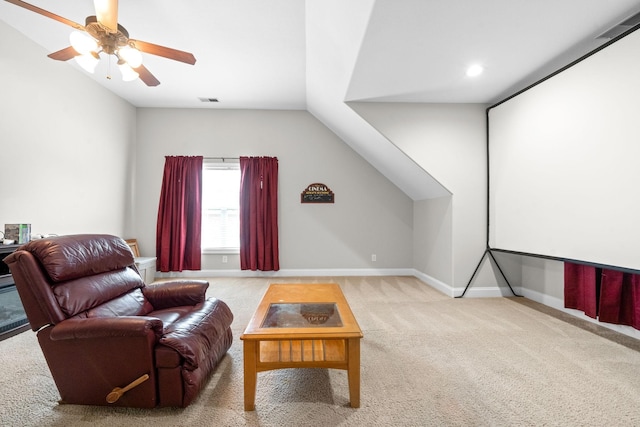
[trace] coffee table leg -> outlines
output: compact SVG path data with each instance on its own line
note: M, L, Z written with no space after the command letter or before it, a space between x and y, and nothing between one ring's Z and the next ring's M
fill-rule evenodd
M257 362L257 346L259 342L251 340L245 340L243 345L244 353L244 407L245 411L251 411L255 410L255 400L257 380L257 370L256 366Z
M350 406L354 408L360 408L360 338L355 338L353 339L348 339L346 343L347 345L348 369L348 379L350 398Z

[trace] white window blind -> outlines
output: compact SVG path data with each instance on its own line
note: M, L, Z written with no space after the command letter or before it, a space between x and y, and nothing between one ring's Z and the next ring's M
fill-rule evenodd
M205 159L203 163L202 218L202 250L206 252L239 253L239 204L240 182L240 172L238 160L224 160Z

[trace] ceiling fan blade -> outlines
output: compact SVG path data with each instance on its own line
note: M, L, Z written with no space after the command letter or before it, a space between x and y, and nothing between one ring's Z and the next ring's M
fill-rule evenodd
M96 13L97 20L102 26L106 28L112 33L117 33L118 29L118 0L94 0L94 5Z
M68 47L63 49L52 53L48 55L46 55L50 58L55 60L66 61L75 57L79 55L79 53L71 46Z
M5 0L8 2L44 16L55 20L70 26L76 29L85 31L85 27L75 22L45 10L33 5L20 0Z
M140 65L140 66L133 69L139 74L139 78L148 86L158 86L161 82L154 76L151 73L144 65Z
M130 43L132 43L134 47L143 52L159 56L193 65L196 61L196 59L192 53L187 52L174 49L138 40L130 39Z

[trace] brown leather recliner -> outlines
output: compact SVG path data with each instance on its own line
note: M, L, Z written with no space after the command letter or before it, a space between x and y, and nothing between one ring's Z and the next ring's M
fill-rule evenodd
M233 316L228 306L218 299L204 297L209 284L205 281L183 280L159 282L146 286L136 270L132 253L124 240L111 235L71 235L31 241L4 259L10 268L32 329L36 331L39 342L61 397L61 403L139 407L173 406L182 407L189 405L208 381L212 372L231 346L232 340L231 324ZM121 395L119 391L130 384L135 386Z

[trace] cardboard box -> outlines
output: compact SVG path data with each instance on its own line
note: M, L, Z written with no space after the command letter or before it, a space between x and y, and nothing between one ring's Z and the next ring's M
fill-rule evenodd
M31 231L31 224L5 224L4 239L14 240L16 244L22 244L26 243L30 241Z

